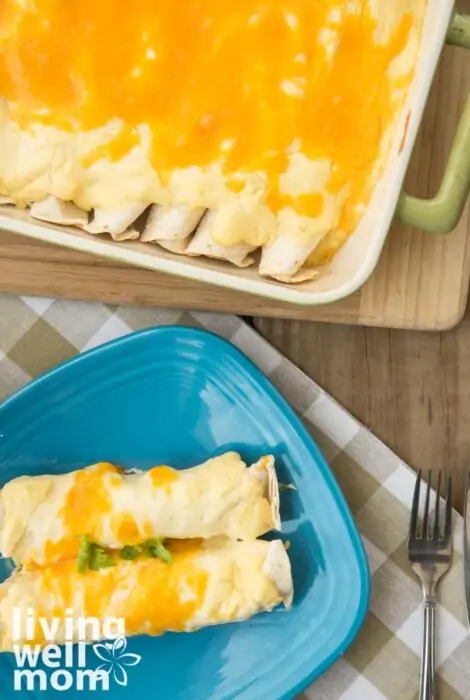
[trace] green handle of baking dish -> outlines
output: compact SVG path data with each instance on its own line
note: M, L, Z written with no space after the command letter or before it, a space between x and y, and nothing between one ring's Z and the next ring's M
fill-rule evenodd
M397 216L403 224L442 234L448 233L455 229L462 215L470 189L470 97L468 97L457 131L441 187L436 197L432 199L422 199L411 196L403 192L400 197L397 210ZM470 49L470 16L455 14L451 23L447 38L447 42L454 45Z

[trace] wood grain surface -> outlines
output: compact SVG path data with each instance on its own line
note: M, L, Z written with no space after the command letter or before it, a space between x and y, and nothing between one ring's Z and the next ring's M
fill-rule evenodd
M144 305L167 306L215 310L245 314L379 326L415 328L433 330L452 327L459 321L465 309L470 273L470 247L467 243L470 226L470 216L467 210L457 230L448 236L439 236L397 226L393 227L377 270L361 291L342 301L327 306L306 308L271 301L155 273L121 266L85 255L50 246L9 234L0 234L0 291L15 293ZM447 47L440 65L407 178L407 188L413 195L432 196L438 188L463 103L470 89L470 57L464 50ZM470 11L470 0L459 0L460 9Z
M360 421L367 426L409 465L415 469L445 468L454 475L455 504L461 511L463 500L464 480L470 465L470 307L462 323L450 332L430 333L277 320L259 319L254 324L263 335L332 395Z

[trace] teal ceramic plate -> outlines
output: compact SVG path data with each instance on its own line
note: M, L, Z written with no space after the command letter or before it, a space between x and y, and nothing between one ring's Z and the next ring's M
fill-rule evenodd
M276 457L279 480L297 487L282 493L283 538L289 541L295 588L294 606L290 612L280 609L245 622L184 634L168 634L158 638L140 637L129 639L126 651L141 656L139 663L113 675L109 691L97 690L85 697L108 696L118 700L286 700L293 697L338 659L352 641L364 620L369 600L369 574L360 538L339 488L318 449L292 410L260 371L234 347L217 337L195 329L174 327L153 329L126 337L89 352L39 378L0 406L0 485L21 474L60 473L104 459L129 467L147 468L159 462L186 468L229 449L238 450L247 461L271 451ZM37 700L64 697L77 700L85 695L77 689L77 668L71 668L72 686L67 690L54 690L53 670L38 663L44 689L39 690L39 673L31 690L18 694L13 688L16 657L3 653L0 657L0 697L13 700L19 696ZM87 646L86 668L95 669L102 661ZM4 560L0 580L9 573L8 562ZM115 667L122 659L122 648L114 653ZM61 676L58 685L70 682L70 676Z

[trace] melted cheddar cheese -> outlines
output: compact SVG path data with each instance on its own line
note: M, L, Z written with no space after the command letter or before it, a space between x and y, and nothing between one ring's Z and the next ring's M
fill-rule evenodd
M75 561L62 562L41 571L41 596L56 601L56 612L73 609L76 598L75 587L80 586L86 616L102 619L113 609L116 617L126 617L126 633L130 635L144 632L154 635L161 634L167 630L182 631L203 602L207 586L207 572L199 568L195 560L201 545L197 542L187 542L184 547L172 547L173 559L170 565L154 559L126 563L117 560L117 566L98 572L88 572L79 576ZM183 595L185 585L189 588L189 595ZM127 588L126 584L130 584L126 596L122 597ZM115 595L121 591L121 600Z
M176 539L226 537L235 540L253 540L272 529L279 529L279 508L278 489L273 457L265 456L249 468L237 453L227 452L190 469L178 470L165 465L156 466L147 471L127 471L108 463L98 463L70 473L17 478L5 484L0 494L0 506L4 513L0 529L0 549L3 554L30 568L77 556L84 535L91 541L109 549L120 549L126 545L137 545L150 538Z
M171 493L171 485L179 479L179 475L177 470L167 466L163 465L152 468L149 470L148 474L154 487L164 489L167 493Z
M82 208L105 207L136 200L163 204L176 203L213 208L229 206L229 219L243 216L243 226L216 227L214 236L225 245L243 242L260 246L276 235L276 213L288 208L305 220L319 221L324 230L348 235L355 227L372 191L374 170L383 153L384 143L413 76L418 11L425 0L271 0L264 2L252 0L186 0L182 5L156 0L134 0L131 10L125 0L0 0L0 89L9 110L7 120L39 142L55 143L44 162L27 176L35 182L27 184L14 168L0 168L0 194L36 199L51 194L76 201ZM118 189L115 165L123 162L122 177L128 176L127 189ZM61 179L51 172L51 156ZM308 167L302 167L297 156L301 155Z
M114 567L96 572L78 573L76 560L59 562L51 566L36 570L30 574L36 577L38 601L36 612L37 618L64 618L66 610L75 610L79 596L86 617L104 619L109 616L125 618L127 635L144 634L159 635L169 630L183 631L202 607L207 590L208 571L198 565L197 558L202 545L196 540L170 544L173 556L171 565L155 559L141 560L137 562L125 562L117 559ZM36 620L34 643L41 644L46 642L43 631Z
M62 522L62 538L56 541L48 540L45 543L44 555L47 562L59 559L69 559L77 556L82 535L87 534L92 541L101 542L106 540L105 529L109 520L111 531L117 541L130 545L135 545L154 535L151 522L139 523L131 512L113 513L112 489L123 485L122 475L124 470L109 463L100 463L90 468L76 472L73 477L73 482L65 497L65 501L59 512ZM147 472L154 488L162 489L170 494L171 484L178 480L178 471L166 466L157 466Z
M122 482L121 476L122 470L114 465L107 463L99 463L87 469L75 472L72 477L72 482L64 497L64 501L57 513L59 521L59 526L56 537L45 539L42 552L38 555L38 551L34 548L24 560L24 565L29 569L35 569L42 558L46 561L65 560L76 557L80 548L80 539L83 535L87 535L94 541L101 541L103 537L103 524L107 517L112 518L113 503L111 496L111 487L119 487ZM117 529L125 529L122 518L116 526Z
M230 542L223 539L206 543L199 540L170 541L168 545L172 553L172 562L166 564L157 559L139 559L129 562L115 557L115 567L78 573L76 560L59 562L33 571L17 570L12 577L0 585L0 650L10 650L12 645L12 612L33 610L36 621L58 619L59 625L55 632L55 642L76 641L81 630L67 631L66 618L124 619L126 635L146 634L158 635L168 631L191 631L204 626L245 619L263 610L271 610L281 602L290 606L293 586L289 560L281 541ZM43 644L46 640L43 626L36 623L34 644ZM87 626L85 630L86 639L96 638L96 631ZM23 625L20 632L21 641L27 633Z

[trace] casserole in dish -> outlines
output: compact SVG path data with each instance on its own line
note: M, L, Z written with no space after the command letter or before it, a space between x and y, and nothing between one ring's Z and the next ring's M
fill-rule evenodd
M370 274L381 250L393 212L429 86L452 11L451 3L399 0L393 3L322 2L307 12L308 2L277 2L268 13L268 26L252 35L246 25L262 23L257 14L228 11L230 22L218 16L219 2L205 19L199 36L237 72L234 78L214 72L214 56L188 32L187 20L159 17L158 29L164 28L173 41L144 38L141 12L136 30L149 63L160 60L154 49L171 51L160 86L170 95L172 77L174 98L157 99L144 120L149 92L135 86L146 72L138 61L129 75L124 70L122 106L117 103L116 61L93 54L93 36L80 53L71 38L62 53L43 45L50 28L38 29L35 23L31 37L16 3L16 10L6 22L0 52L3 57L5 102L0 121L0 141L4 155L0 171L0 192L21 206L32 202L31 215L9 207L0 222L7 229L136 264L300 303L323 303L351 293ZM419 225L430 208L429 227L450 229L457 213L462 208L470 175L465 161L455 179L457 156L465 152L465 123L440 198L426 205L404 196L399 204L403 217ZM93 239L79 231L35 224L34 219L75 224L90 232L156 242L173 253L142 243L113 243L104 238ZM71 82L61 86L60 71L53 81L39 80L49 73L35 62L36 56L73 68ZM210 79L205 90L199 66L187 72L188 51L177 50L180 45L196 47ZM255 268L235 270L225 263L207 261L210 256L243 266L258 247L262 252ZM67 12L59 6L44 22L67 21ZM95 30L107 18L104 4L89 23ZM246 67L232 40L246 38ZM259 52L249 44L265 39L267 30L273 34ZM277 283L307 280L315 280L289 289ZM31 57L18 39L29 38L34 49ZM143 159L145 137L150 141L151 159ZM146 209L146 218L140 230L133 222ZM175 258L173 251L206 258ZM122 124L107 122L117 114L125 115ZM460 39L465 42L465 20L460 19ZM313 39L304 37L309 18ZM224 154L214 161L214 143ZM190 25L197 36L199 16ZM122 48L134 57L134 44ZM49 95L43 98L40 90L47 83ZM291 5L300 13L285 15ZM280 86L273 97L272 86L277 80ZM277 51L280 57L268 77ZM74 8L84 13L86 2ZM149 33L155 27L149 14ZM212 37L211 22L218 28ZM35 4L47 8L47 0Z

